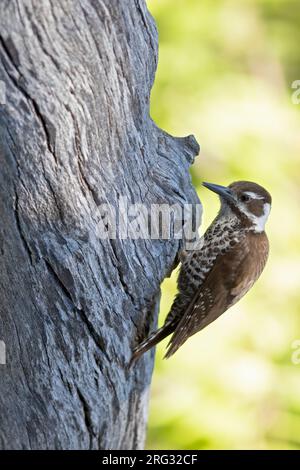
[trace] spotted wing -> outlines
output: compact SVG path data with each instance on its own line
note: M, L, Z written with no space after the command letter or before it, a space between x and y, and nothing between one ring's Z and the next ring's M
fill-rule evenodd
M186 252L184 259L182 261L182 268L178 280L178 286L180 291L185 291L188 286L193 286L199 288L204 281L213 266L218 255L225 252L240 241L241 235L238 224L228 224L219 222L214 223L209 227L204 235L199 241L199 247L191 252Z
M165 323L168 324L176 322L178 324L191 303L191 300L201 287L215 263L216 259L219 255L224 253L240 242L243 235L240 230L238 224L226 224L219 221L212 224L200 240L198 248L190 252L185 252L181 259L182 264L178 279L178 293L174 301Z
M252 286L262 271L267 258L268 247L267 243L264 252L260 258L259 263L253 263L253 247L249 242L248 238L244 238L240 243L223 255L219 255L216 260L212 269L198 291L195 294L191 302L178 325L170 341L167 352L166 357L169 357L176 352L179 347L191 336L204 328L215 320L230 307L240 299Z

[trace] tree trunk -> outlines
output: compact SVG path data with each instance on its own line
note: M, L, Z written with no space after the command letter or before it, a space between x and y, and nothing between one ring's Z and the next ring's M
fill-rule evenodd
M173 266L181 240L153 240L99 237L99 225L107 219L99 210L105 203L117 209L120 199L148 206L152 203L197 203L198 199L190 183L189 167L199 148L193 137L174 138L157 128L149 116L149 97L157 62L157 34L154 22L142 0L2 0L0 4L0 75L2 95L0 102L0 215L0 339L6 345L6 364L0 364L0 449L136 449L144 446L149 387L153 365L153 353L147 353L131 370L127 367L136 338L155 326L160 293L160 284Z

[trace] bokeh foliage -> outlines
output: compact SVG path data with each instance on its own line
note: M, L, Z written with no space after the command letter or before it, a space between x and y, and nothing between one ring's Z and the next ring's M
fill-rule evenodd
M292 104L292 82L300 77L300 1L273 0L148 0L148 6L158 24L160 41L159 64L151 102L151 115L158 125L174 135L180 136L194 133L201 145L201 152L192 169L192 177L205 209L202 230L210 223L218 208L217 198L200 186L202 180L223 184L239 179L253 180L265 186L273 195L273 206L267 229L271 246L270 259L262 277L253 289L242 301L209 327L191 339L169 361L162 361L166 341L158 347L150 404L148 448L165 449L236 449L240 448L277 449L300 449L300 366L292 363L293 342L300 338L300 249L299 232L300 208L300 105ZM164 282L160 321L161 323L171 304L176 288L176 275Z

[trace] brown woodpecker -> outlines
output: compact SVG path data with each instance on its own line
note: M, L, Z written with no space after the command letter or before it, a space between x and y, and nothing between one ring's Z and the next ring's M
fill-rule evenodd
M220 211L200 241L200 249L184 252L181 258L181 268L178 279L178 293L163 326L140 343L133 351L132 362L169 335L172 334L165 357L171 357L188 338L204 328L215 320L223 313L242 298L253 285L263 271L268 257L269 245L265 230L265 225L271 209L271 196L264 188L253 182L239 181L231 184L227 187L203 182L204 186L219 195L221 203Z

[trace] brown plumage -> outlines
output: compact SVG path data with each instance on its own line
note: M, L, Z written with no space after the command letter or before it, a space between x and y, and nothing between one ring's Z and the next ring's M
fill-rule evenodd
M200 249L184 253L178 281L178 293L163 326L139 344L133 351L132 362L167 336L173 333L165 357L170 357L191 336L204 328L215 320L223 313L242 298L254 284L263 270L267 260L269 248L268 240L264 228L271 206L271 196L265 189L255 183L242 181L233 183L228 187L204 183L202 184L220 196L221 204L220 212L206 232L201 241Z

